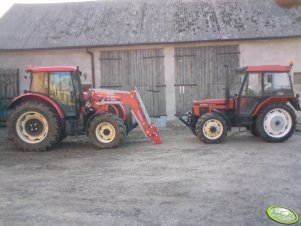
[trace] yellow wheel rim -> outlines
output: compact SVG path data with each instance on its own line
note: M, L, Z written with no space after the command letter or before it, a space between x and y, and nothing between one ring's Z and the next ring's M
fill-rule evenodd
M44 116L37 112L26 112L21 115L18 119L16 125L16 131L18 135L24 142L32 144L36 144L41 142L45 139L47 135L49 130L48 123Z
M203 127L203 133L206 138L211 140L215 140L221 137L224 129L222 124L219 120L215 119L211 119L206 121Z
M104 123L100 123L96 128L96 129L95 133L98 140L103 143L109 143L113 141L115 139L116 135L116 131L113 125L107 122L102 122Z

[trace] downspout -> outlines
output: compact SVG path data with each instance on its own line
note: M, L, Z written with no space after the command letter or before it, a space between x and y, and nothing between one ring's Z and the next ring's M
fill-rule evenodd
M95 67L94 60L94 56L93 52L92 52L88 49L86 49L86 51L90 56L91 60L91 64L92 78L92 88L95 88Z

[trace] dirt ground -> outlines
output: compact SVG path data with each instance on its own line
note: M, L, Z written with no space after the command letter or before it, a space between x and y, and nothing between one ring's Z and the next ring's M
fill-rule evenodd
M138 129L132 132L123 147L113 150L97 150L89 143L89 139L83 136L66 138L55 150L43 153L24 153L16 150L6 139L5 128L0 128L0 225L11 226L18 225L27 226L42 225L142 225L229 225L234 226L251 225L279 225L269 220L265 213L266 209L272 205L288 206L301 214L301 133L297 133L287 142L280 144L270 144L245 132L234 131L229 135L224 143L219 145L203 145L186 127L170 127L160 130L164 143L160 145L152 145Z

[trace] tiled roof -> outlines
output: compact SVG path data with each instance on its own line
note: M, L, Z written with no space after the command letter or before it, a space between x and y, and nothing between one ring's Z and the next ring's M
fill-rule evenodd
M280 8L272 0L143 0L113 0L109 1L103 1L45 4L15 4L0 20L0 50L15 49L32 49L106 46L163 43L194 42L224 40L264 39L301 36L301 7L288 10Z

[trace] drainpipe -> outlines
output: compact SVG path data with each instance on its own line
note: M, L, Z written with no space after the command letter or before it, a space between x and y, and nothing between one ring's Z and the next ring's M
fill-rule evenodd
M86 49L86 52L90 55L91 59L91 63L92 79L92 88L95 88L95 67L94 60L94 56L93 52L92 52L88 49Z

